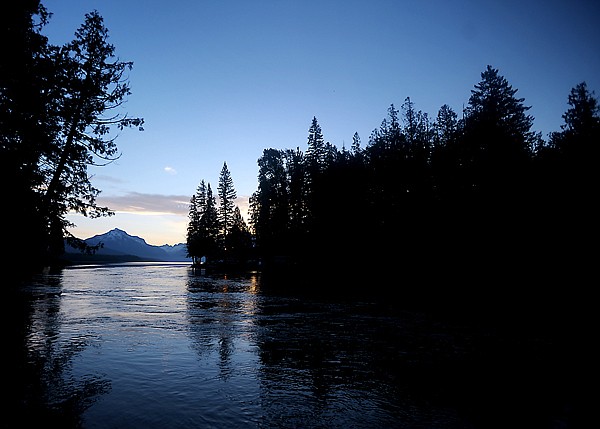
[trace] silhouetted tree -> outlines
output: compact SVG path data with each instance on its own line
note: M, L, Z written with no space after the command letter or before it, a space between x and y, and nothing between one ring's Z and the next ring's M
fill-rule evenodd
M201 216L198 210L198 206L196 203L196 195L192 195L190 202L188 216L188 224L187 229L186 240L187 256L192 258L193 264L197 264L197 260L199 251L198 247L197 238L197 233L200 227L200 222Z
M198 186L195 194L191 197L188 218L187 236L186 240L188 256L192 258L194 264L198 264L198 257L206 256L207 248L207 238L209 235L207 229L209 224L206 219L202 219L207 210L208 206L210 205L207 186L203 179Z
M540 154L546 165L545 182L550 183L554 193L548 197L554 197L553 212L560 213L564 220L568 222L569 226L583 232L580 227L590 228L589 222L597 211L596 197L600 183L600 174L598 170L597 162L600 151L600 108L594 93L589 91L585 81L572 88L568 98L569 107L563 116L564 122L560 132L555 132L550 135L549 147Z
M308 168L305 155L298 147L296 150L286 150L283 155L287 187L287 203L289 212L288 215L289 220L288 227L290 239L297 244L297 247L301 247L308 227L309 218L308 197L308 182L307 180Z
M488 65L486 70L481 75L482 79L471 92L471 96L465 112L465 126L460 155L459 168L465 171L464 177L463 190L496 202L500 205L505 205L505 198L514 199L516 190L520 193L524 178L522 174L527 170L533 147L537 144L539 135L531 131L534 117L525 113L531 108L523 104L524 99L515 97L518 90L513 88L497 70Z
M50 12L37 0L27 0L4 6L0 15L0 38L3 42L3 59L0 63L0 193L8 204L0 212L0 219L5 228L11 231L19 231L19 237L12 240L13 250L3 257L9 258L8 266L20 265L24 260L23 255L28 255L27 265L38 263L46 251L42 238L46 232L44 219L41 212L41 189L45 179L39 165L42 154L49 152L58 129L55 113L58 95L56 88L56 66L50 54L52 48L41 31L50 18ZM17 259L11 262L12 256Z
M256 237L257 246L265 258L269 259L275 255L287 253L285 236L286 237L288 229L289 209L287 179L283 152L276 149L265 149L258 161L259 172L258 177L258 188L253 196L251 209L253 214L251 216Z
M456 113L451 107L445 104L439 109L436 120L433 126L434 130L434 142L435 146L447 146L453 143L457 137L458 127L458 118Z
M587 88L587 84L584 81L573 88L570 93L568 99L569 108L563 115L564 123L561 127L562 131L551 134L550 146L554 148L563 156L567 158L578 158L578 162L582 160L598 150L598 136L600 125L600 107L597 100L594 96L594 92L590 92Z
M327 151L320 125L319 125L316 117L313 117L309 131L307 144L306 159L307 160L310 174L316 174L322 171L326 165Z
M219 206L218 210L219 216L219 221L221 225L222 233L223 239L229 234L233 224L233 219L235 207L235 198L237 197L232 178L227 166L226 161L222 167L219 179L218 191L219 201Z
M225 238L225 245L227 250L226 254L230 262L243 266L247 263L250 257L252 249L252 236L245 221L241 215L240 209L237 205L234 209L234 213L232 219L232 225L229 233Z
M218 213L216 203L216 199L212 192L211 185L207 184L206 188L205 201L200 220L198 230L196 234L197 246L197 257L205 256L208 262L214 262L221 254L221 241L220 237L221 231L221 226L218 217ZM198 201L198 196L195 197Z
M353 141L351 147L351 152L354 156L355 155L361 151L361 140L359 135L356 131L353 136Z
M2 129L2 158L7 168L2 170L12 177L14 197L30 215L27 216L28 230L32 231L30 250L34 258L46 259L58 256L63 251L63 238L67 238L72 244L85 246L67 231L70 224L64 217L71 210L89 217L111 215L109 208L96 206L96 198L100 191L90 184L86 166L109 162L118 156L114 136L109 136L113 127L120 129L131 126L141 127L143 120L114 112L131 92L123 74L133 63L115 60L114 46L108 43L108 30L104 27L102 17L96 12L87 14L83 25L76 31L74 40L61 47L51 46L39 31L48 22L49 14L37 1L19 2L6 34L19 52L14 58L15 62L2 62L0 122ZM40 18L37 24L33 19L34 14Z
M74 40L61 48L57 54L64 80L61 88L62 98L58 112L61 131L54 143L54 151L44 159L46 183L43 200L50 236L61 237L60 242L54 242L53 246L62 246L62 235L68 234L66 228L70 225L63 217L70 210L92 217L110 215L110 209L96 206L96 200L99 190L92 186L87 173L87 165L99 165L119 158L114 136L109 135L113 126L120 130L126 127L136 126L141 129L143 120L114 112L131 92L123 73L132 67L132 63L115 60L114 46L107 42L108 32L99 13L95 11L86 15L84 24L76 31Z

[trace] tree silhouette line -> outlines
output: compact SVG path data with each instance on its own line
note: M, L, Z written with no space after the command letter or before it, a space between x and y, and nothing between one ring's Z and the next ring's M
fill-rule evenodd
M534 118L527 113L530 108L497 69L487 66L473 90L461 117L447 105L442 106L434 119L416 109L412 100L407 97L399 110L392 104L380 126L372 132L365 147L355 132L350 149L339 149L325 140L315 116L309 128L306 151L265 149L259 161L258 189L250 198L250 223L254 231L258 253L268 266L332 274L333 278L363 279L381 272L384 279L395 273L425 282L453 279L463 283L480 284L483 279L502 282L505 292L519 283L524 291L557 275L572 280L593 267L593 250L585 243L592 243L597 231L598 168L595 164L600 140L600 122L598 101L583 82L571 89L561 131L551 133L547 141L532 129Z
M194 266L213 266L244 268L249 266L250 261L253 257L253 239L248 227L241 215L240 208L234 203L237 196L232 178L225 161L220 173L217 193L219 202L213 194L211 185L202 180L198 186L195 194L191 196L186 239L187 254L192 260Z

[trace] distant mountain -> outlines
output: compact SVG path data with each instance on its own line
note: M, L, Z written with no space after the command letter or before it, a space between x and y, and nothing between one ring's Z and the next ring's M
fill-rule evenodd
M65 249L67 259L92 261L96 260L111 261L167 261L171 262L188 261L192 260L186 257L186 246L183 242L172 246L167 244L160 246L150 245L142 238L130 235L121 229L115 228L109 232L91 237L83 241L92 246L102 243L103 247L98 250L93 256L83 255L77 250L67 245Z

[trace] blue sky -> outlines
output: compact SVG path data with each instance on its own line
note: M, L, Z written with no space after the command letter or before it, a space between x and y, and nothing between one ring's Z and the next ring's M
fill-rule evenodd
M600 2L589 0L418 1L248 0L166 1L143 0L41 0L53 15L44 32L53 44L61 44L72 39L86 12L96 9L102 15L119 59L135 63L129 76L132 93L125 106L127 114L145 118L145 131L126 130L116 139L123 156L108 166L91 170L93 183L103 191L98 201L116 211L116 216L90 220L77 215L68 218L77 224L74 235L84 238L119 227L154 244L185 242L187 203L202 178L216 190L223 162L227 162L243 210L257 186L257 161L265 148L305 148L312 116L318 119L326 140L339 147L351 145L353 133L358 132L365 146L371 131L379 126L392 102L399 108L407 96L433 119L442 104L448 104L459 114L488 63L499 70L518 91L535 118L534 129L544 134L559 130L571 87L585 80L589 88L600 93Z

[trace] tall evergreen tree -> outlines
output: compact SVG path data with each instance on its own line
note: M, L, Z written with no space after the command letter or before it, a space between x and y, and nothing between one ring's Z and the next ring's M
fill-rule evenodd
M600 126L600 106L593 91L589 91L585 82L581 82L572 89L568 97L568 103L569 107L563 115L564 123L561 127L561 132L552 133L551 138L551 145L567 157L577 152L585 156L589 155L588 151L597 151L600 144L597 140Z
M516 156L528 156L537 140L537 134L531 130L535 118L525 113L531 108L523 104L525 98L517 98L516 94L518 90L513 88L504 77L500 75L498 70L488 65L486 70L481 75L482 79L471 92L471 96L465 113L468 127L477 130L482 127L489 132L491 138L499 133L504 148L493 148L494 140L482 139L479 143L480 149L485 150L503 149L507 151L513 151Z
M553 187L557 193L558 201L562 201L564 212L572 211L579 207L582 212L584 207L595 208L596 195L600 184L600 176L598 172L597 161L600 154L600 106L593 93L589 91L585 81L573 87L569 95L568 102L569 107L563 115L564 123L561 127L562 131L551 133L549 147L550 154L546 153L544 161L547 163L552 162L546 179L554 183Z
M529 167L529 162L540 135L531 130L534 118L526 113L531 107L523 105L524 99L515 97L518 90L512 87L504 77L497 70L488 65L486 70L481 75L482 79L471 92L471 96L465 114L464 132L461 140L459 158L456 164L460 168L463 190L474 196L485 197L488 202L494 202L506 207L506 199L514 201L524 189L523 184L526 179L524 175Z
M211 185L207 183L206 192L206 199L203 213L200 222L201 242L202 256L206 256L208 261L212 260L220 255L220 249L221 241L220 237L221 231L221 225L219 218L216 199L212 191Z
M354 156L355 155L361 151L361 140L359 135L356 131L353 136L353 141L351 147L351 152Z
M214 262L215 259L221 256L221 246L223 242L221 238L221 226L215 197L212 192L211 185L202 180L197 188L196 192L191 198L188 218L187 237L186 241L188 252L188 256L192 257L194 265L198 263L201 257L205 257L207 261Z
M37 0L19 3L18 14L7 28L20 52L11 62L2 62L1 70L0 121L2 140L2 157L8 168L1 170L10 174L11 167L20 166L14 176L19 184L15 189L19 201L23 201L32 223L32 241L37 244L30 253L41 260L58 256L62 251L65 237L75 244L83 244L74 238L67 229L71 225L64 216L71 210L89 217L111 215L109 208L96 206L96 198L100 191L91 184L86 166L102 164L118 157L113 128L141 127L143 120L115 113L114 109L120 107L130 93L128 83L124 77L124 71L132 66L132 62L121 62L114 56L114 46L108 43L108 30L104 27L102 17L96 12L88 13L83 24L76 32L74 40L61 47L51 46L39 32L50 16ZM33 15L39 16L39 24L34 22Z
M287 177L285 167L284 152L273 148L263 150L263 154L258 161L258 190L254 193L251 203L251 216L256 238L256 244L264 256L268 259L275 254L285 253L286 239L288 229L289 207Z
M294 240L300 240L306 229L308 221L308 208L307 203L308 199L307 172L306 158L303 152L298 148L295 150L289 150L285 151L284 156L285 172L287 184L285 198L286 204L289 209L288 217L289 221L289 230Z
M52 48L41 31L48 22L50 14L38 0L27 0L4 6L0 15L0 38L3 42L3 59L0 63L0 191L5 201L10 202L10 210L6 207L0 210L0 223L12 231L19 231L19 237L12 240L14 247L5 257L11 258L18 255L18 261L10 262L6 266L21 265L24 261L22 254L31 256L24 264L29 267L40 262L47 249L42 238L46 233L45 219L41 212L41 198L44 180L40 162L42 155L50 151L58 130L55 112L58 98L56 65L51 56Z
M235 207L235 200L237 197L232 178L227 166L226 162L224 162L220 175L218 189L219 203L219 207L218 211L219 215L219 221L221 225L222 232L222 236L225 237L229 234L233 225L233 219Z
M433 127L435 136L434 141L436 146L447 146L453 143L456 137L456 133L458 132L458 117L455 111L451 107L444 103L439 110Z
M316 117L313 117L309 131L307 145L306 157L310 171L315 173L322 172L325 166L326 162L327 151L320 125L319 125Z
M207 185L204 180L201 180L201 181L197 188L195 196L199 214L202 215L204 212L206 208L207 202Z
M227 250L227 255L231 262L235 263L241 266L247 263L249 258L252 247L252 236L245 221L241 215L240 209L237 205L234 210L230 232L225 239L225 246Z
M87 173L87 166L109 162L118 158L118 149L115 143L115 136L111 136L111 128L121 129L133 126L142 128L143 120L139 118L130 118L122 114L114 114L114 109L119 108L130 93L129 83L124 79L124 71L132 68L132 63L115 60L114 46L108 42L108 32L99 13L95 11L85 15L84 24L75 32L75 39L61 48L57 56L64 74L63 97L58 113L61 127L61 131L55 143L55 151L48 156L44 163L50 167L46 171L47 183L43 200L51 235L62 236L69 225L63 217L70 209L90 217L104 216L111 213L108 208L96 206L96 200L99 190L92 186Z
M188 222L186 240L187 256L192 258L193 264L197 264L197 261L200 250L198 244L201 216L198 208L196 195L192 195L190 202L188 216Z

